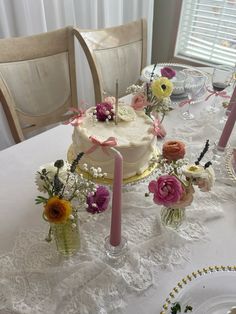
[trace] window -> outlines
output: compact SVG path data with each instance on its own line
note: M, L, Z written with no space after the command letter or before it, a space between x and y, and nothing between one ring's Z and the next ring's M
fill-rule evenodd
M236 0L183 0L175 50L175 57L183 59L187 59L202 63L211 64L224 64L234 66L236 63Z

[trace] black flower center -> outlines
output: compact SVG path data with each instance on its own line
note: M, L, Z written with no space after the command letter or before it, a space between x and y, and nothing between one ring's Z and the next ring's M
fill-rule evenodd
M162 84L161 87L164 91L166 89L166 85L164 84Z

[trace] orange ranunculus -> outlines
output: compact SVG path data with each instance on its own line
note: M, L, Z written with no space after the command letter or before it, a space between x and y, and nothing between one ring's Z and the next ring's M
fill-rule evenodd
M176 141L172 140L173 141L168 141L164 143L162 150L162 154L164 158L165 158L169 161L176 161L183 158L185 154L185 145L184 143L180 141Z
M60 197L55 196L53 197L51 197L47 202L45 206L44 213L45 218L50 222L53 223L64 223L68 218L72 211L72 207L70 201L63 199L58 198Z

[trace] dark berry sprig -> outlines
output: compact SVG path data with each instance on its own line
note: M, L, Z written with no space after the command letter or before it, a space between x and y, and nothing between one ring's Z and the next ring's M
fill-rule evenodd
M154 74L157 64L158 63L154 64L154 66L150 75L150 83L152 83L154 76Z
M204 169L206 169L212 165L212 163L213 162L209 161L204 165Z
M72 163L70 168L70 172L73 173L74 173L79 162L82 157L83 157L84 153L85 152L80 152L82 153L79 153Z
M200 155L197 160L196 162L195 160L195 164L198 165L199 165L200 162L208 150L209 148L209 138L206 142L206 143L203 150L200 154Z

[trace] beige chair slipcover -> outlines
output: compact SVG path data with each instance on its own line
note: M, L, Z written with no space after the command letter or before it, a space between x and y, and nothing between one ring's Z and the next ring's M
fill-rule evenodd
M147 46L147 31L146 20L142 19L140 20L119 26L108 28L94 30L74 29L75 36L77 37L85 53L91 70L95 93L95 100L97 104L102 101L104 95L115 96L115 85L116 79L118 79L119 85L119 97L125 96L127 87L137 82L140 77L141 70L146 66Z
M73 27L67 27L59 30L32 36L15 38L0 39L0 100L2 104L15 142L17 143L40 132L46 127L62 121L67 118L65 114L71 106L77 107L76 77L75 70L74 41Z

